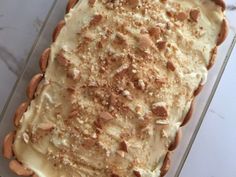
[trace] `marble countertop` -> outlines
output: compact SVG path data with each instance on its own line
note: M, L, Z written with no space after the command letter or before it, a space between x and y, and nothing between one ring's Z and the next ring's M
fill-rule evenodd
M236 126L236 111L235 107L236 103L236 49L234 49L220 83L199 131L183 168L179 177L236 177ZM31 48L35 42L51 7L55 0L4 0L0 2L0 112L2 111L7 99L11 92L18 77L22 71L27 57L31 50ZM230 22L230 28L236 31L236 0L226 0L227 4L227 9L226 13L227 17Z

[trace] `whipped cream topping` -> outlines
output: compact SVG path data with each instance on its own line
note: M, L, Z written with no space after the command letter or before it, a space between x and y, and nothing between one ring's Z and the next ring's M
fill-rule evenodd
M207 67L211 58L211 51L215 47L221 24L224 17L220 7L210 0L197 1L193 0L168 0L164 2L157 0L117 0L113 1L105 0L81 0L65 17L66 23L55 42L51 46L51 54L45 76L38 88L35 97L21 121L14 144L14 151L18 160L31 169L40 177L82 177L135 176L134 171L143 177L156 177L160 175L160 170L169 147L190 107L193 98L193 94L200 84L205 84L207 76Z

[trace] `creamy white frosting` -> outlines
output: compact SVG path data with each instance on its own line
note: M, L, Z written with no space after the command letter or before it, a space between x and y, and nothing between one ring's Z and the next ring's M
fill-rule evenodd
M88 0L81 0L65 17L66 23L55 42L51 46L50 60L46 71L44 80L37 89L37 95L22 118L20 127L17 132L14 148L15 155L22 163L34 171L40 177L78 177L93 176L106 177L115 174L121 176L133 176L133 170L138 171L142 177L156 177L160 175L160 170L169 147L190 107L193 97L193 92L198 88L199 84L205 84L207 77L207 67L211 57L210 53L215 46L223 17L222 9L209 0L200 1L190 0L169 0L165 3L158 2L160 0L139 1L140 7L133 9L127 5L119 4L116 0L117 7L111 9L110 5L101 0L97 0L93 7L89 5ZM100 132L96 129L95 123L104 111L113 118L102 125ZM180 21L174 17L168 17L166 10L174 13L185 12L189 20ZM156 40L147 33L150 27L158 27L163 31ZM191 9L197 9L201 12L197 23L192 21L188 14ZM70 63L67 67L58 61L58 53L63 53L64 59ZM89 25L96 15L101 15L102 19L98 24ZM49 123L55 125L44 130L39 128L40 123ZM170 71L166 66L167 61L171 61L175 67L175 71ZM164 49L157 49L160 41L167 41ZM156 106L164 109L166 113L154 113ZM119 147L124 140L127 147ZM29 136L29 142L24 141L24 136ZM119 101L113 103L113 98ZM170 29L166 28L167 22Z

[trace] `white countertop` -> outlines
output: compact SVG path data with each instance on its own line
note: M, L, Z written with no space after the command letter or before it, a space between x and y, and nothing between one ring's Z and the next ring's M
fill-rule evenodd
M236 177L236 102L236 49L234 49L218 88L207 113L183 168L179 177ZM50 7L54 0L4 0L0 2L0 112L1 112L18 76L21 72L28 54L42 26ZM235 30L236 28L236 0L226 0L228 6L227 11L227 18L229 19L231 28Z

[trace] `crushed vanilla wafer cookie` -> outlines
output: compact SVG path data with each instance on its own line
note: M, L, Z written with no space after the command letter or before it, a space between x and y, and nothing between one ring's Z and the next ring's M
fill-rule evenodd
M193 100L206 82L208 69L214 64L217 48L227 36L227 23L224 18L223 12L225 5L222 0L120 0L71 0L68 4L65 19L58 24L53 35L53 44L43 52L40 62L41 73L34 76L29 85L27 91L29 100L20 105L15 115L15 122L16 130L6 136L4 148L4 156L11 159L14 154L16 160L12 159L8 167L17 174L25 176L55 177L157 177L166 175L170 165L170 152L176 148L180 140L181 127L189 121L193 110Z

